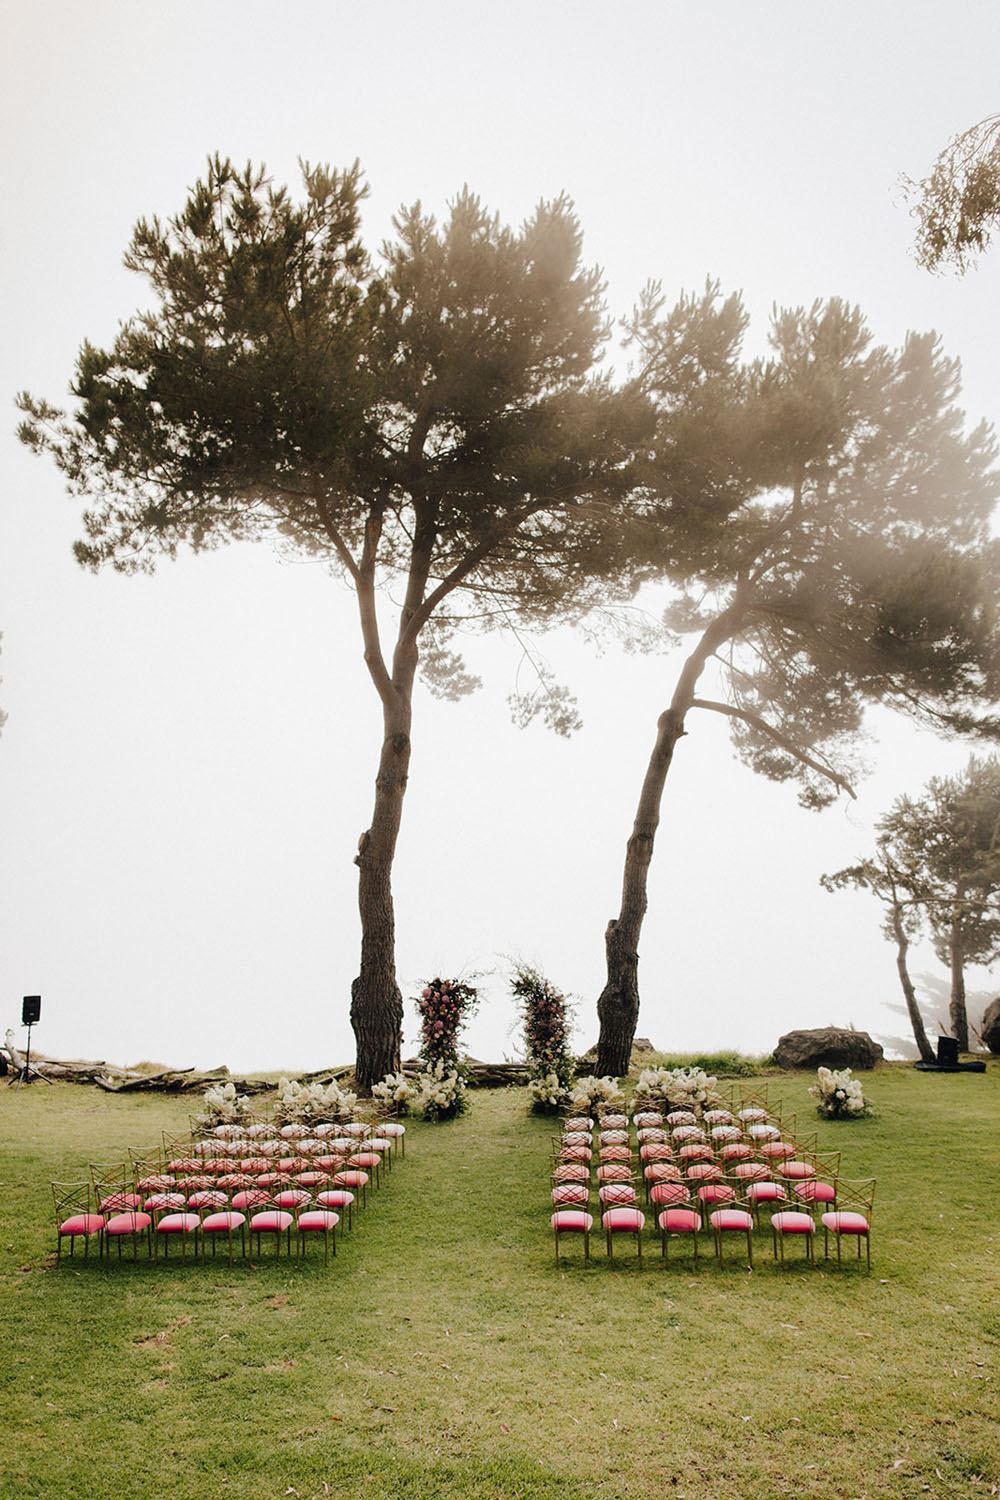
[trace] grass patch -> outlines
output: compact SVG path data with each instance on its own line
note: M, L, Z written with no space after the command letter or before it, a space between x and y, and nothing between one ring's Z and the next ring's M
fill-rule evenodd
M169 1481L175 1500L276 1500L283 1495L458 1500L640 1500L665 1495L685 1500L834 1500L991 1495L1000 1480L994 1443L1000 1304L994 1158L1000 1065L981 1076L927 1075L890 1067L864 1077L878 1113L858 1122L819 1122L806 1091L812 1075L785 1075L774 1089L801 1124L816 1118L822 1147L842 1150L844 1175L878 1177L871 1277L850 1260L843 1268L773 1265L765 1237L752 1275L733 1253L724 1266L650 1258L642 1271L625 1251L609 1267L599 1243L587 1268L576 1245L557 1267L548 1225L547 1156L553 1122L527 1114L524 1090L476 1091L468 1114L445 1126L410 1125L407 1154L326 1269L316 1245L304 1267L276 1260L198 1265L68 1261L55 1270L49 1184L186 1126L188 1103L168 1096L109 1095L75 1085L0 1090L3 1214L0 1236L1 1397L5 1428L0 1495L120 1497Z
M762 1056L748 1055L726 1050L709 1053L663 1053L659 1052L634 1054L632 1072L636 1074L643 1069L651 1067L678 1068L700 1068L708 1074L720 1077L730 1078L759 1076L767 1066L769 1060Z

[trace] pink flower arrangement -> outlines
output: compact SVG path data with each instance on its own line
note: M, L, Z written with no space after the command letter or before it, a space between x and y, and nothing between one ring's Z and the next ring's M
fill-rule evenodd
M423 988L416 1004L421 1023L421 1055L425 1063L433 1064L439 1061L452 1065L458 1064L458 1035L465 1022L473 1012L478 999L478 993L474 987L458 980L447 980L437 977Z

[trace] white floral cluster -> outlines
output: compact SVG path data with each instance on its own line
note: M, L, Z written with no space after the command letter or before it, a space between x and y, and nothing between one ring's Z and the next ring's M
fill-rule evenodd
M450 1118L466 1108L466 1082L461 1073L453 1068L447 1068L442 1058L433 1064L423 1067L418 1077L418 1086L413 1106L428 1120L440 1120Z
M342 1090L335 1080L325 1087L319 1083L305 1084L282 1076L279 1081L274 1107L274 1116L281 1121L307 1123L315 1121L332 1121L352 1118L358 1097L349 1090Z
M856 1118L870 1113L871 1105L864 1095L861 1081L853 1077L849 1068L836 1071L821 1066L817 1071L818 1082L809 1088L809 1093L818 1100L817 1111L828 1118Z
M197 1117L196 1124L203 1129L211 1129L221 1125L235 1125L249 1116L251 1112L251 1103L247 1096L237 1094L235 1085L231 1082L222 1085L216 1084L209 1086L204 1095L202 1113Z
M615 1079L610 1077L599 1078L593 1075L587 1075L577 1080L570 1098L570 1104L573 1109L590 1115L603 1106L623 1106L625 1095Z
M696 1067L669 1068L655 1067L641 1071L631 1098L633 1106L656 1109L662 1112L679 1109L689 1110L697 1115L703 1114L705 1109L715 1107L722 1103L721 1095L717 1091L717 1078Z
M372 1096L386 1111L401 1115L408 1114L418 1095L419 1087L413 1083L401 1072L387 1074L383 1080L372 1087Z
M550 1072L544 1075L532 1077L528 1082L527 1089L532 1106L542 1107L547 1110L557 1110L569 1099L569 1093L556 1072Z

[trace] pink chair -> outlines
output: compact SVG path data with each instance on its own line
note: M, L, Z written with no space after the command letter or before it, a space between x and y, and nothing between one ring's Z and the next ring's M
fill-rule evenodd
M316 1201L318 1206L339 1211L342 1217L343 1211L346 1207L348 1214L348 1227L352 1229L353 1217L353 1204L355 1200L355 1194L346 1188L328 1188L317 1194Z
M89 1242L94 1236L98 1236L98 1247L100 1251L105 1224L105 1216L91 1210L90 1183L52 1183L57 1230L57 1263L60 1258L63 1240L68 1238L70 1242L70 1255L74 1255L76 1238L82 1238L85 1246L85 1258L89 1257Z
M148 1251L152 1250L150 1238L152 1222L152 1215L140 1210L130 1210L109 1216L105 1226L105 1245L109 1255L111 1242L117 1243L119 1259L121 1257L123 1240L131 1239L133 1247L133 1259L137 1258L138 1239L145 1237Z
M300 1212L296 1221L297 1241L300 1256L304 1255L305 1237L309 1234L323 1233L324 1237L325 1264L329 1263L330 1247L336 1255L336 1228L340 1218L337 1212L328 1208L316 1207Z
M608 1257L613 1260L613 1238L619 1234L628 1234L635 1236L638 1259L642 1262L642 1232L646 1218L640 1209L633 1207L623 1206L610 1208L602 1214L602 1225L605 1231Z
M671 1235L687 1235L691 1237L696 1266L699 1258L698 1236L703 1224L698 1212L690 1208L676 1206L665 1209L660 1213L657 1220L661 1233L661 1253L664 1260L669 1258L668 1245Z
M583 1235L585 1260L589 1260L589 1239L594 1217L588 1212L577 1209L562 1209L552 1213L550 1222L555 1236L555 1245L556 1259L558 1264L560 1236L567 1233Z
M804 1238L806 1246L806 1256L809 1261L814 1261L815 1223L811 1214L800 1210L785 1210L771 1215L771 1221L774 1255L778 1259L780 1245L780 1259L784 1265L784 1242L787 1235Z
M855 1181L840 1179L837 1185L837 1209L822 1213L821 1220L824 1231L825 1256L829 1259L829 1237L833 1233L836 1243L838 1267L841 1263L841 1241L844 1236L855 1238L857 1246L857 1255L860 1260L862 1239L865 1244L867 1268L870 1272L870 1236L873 1201L876 1183L874 1179Z
M173 1238L179 1238L182 1246L182 1259L186 1259L186 1246L189 1238L193 1238L196 1252L198 1247L198 1236L201 1226L201 1221L198 1213L187 1211L164 1212L160 1217L153 1216L153 1234L154 1258L158 1257L158 1247L162 1236L164 1259L167 1255L169 1242Z
M248 1227L252 1236L256 1234L258 1258L261 1252L261 1235L274 1236L276 1251L276 1257L280 1255L282 1235L286 1237L288 1254L291 1254L291 1231L295 1220L292 1212L278 1208L272 1200L251 1214Z
M213 1258L216 1253L216 1243L219 1236L225 1235L227 1240L229 1266L233 1263L233 1236L235 1231L239 1229L241 1250L245 1257L244 1227L246 1222L246 1214L234 1209L224 1209L209 1213L202 1218L201 1233L202 1258L205 1259L205 1247L207 1240L212 1242Z
M723 1236L728 1233L737 1233L744 1234L746 1238L749 1266L753 1267L752 1246L752 1235L754 1224L753 1216L749 1211L736 1207L727 1207L714 1211L710 1216L710 1223L714 1234L716 1254L721 1263L722 1257L722 1244Z

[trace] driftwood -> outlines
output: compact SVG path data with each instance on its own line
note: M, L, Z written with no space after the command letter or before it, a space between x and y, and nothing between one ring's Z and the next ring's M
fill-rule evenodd
M162 1070L152 1074L121 1067L102 1060L64 1060L33 1052L31 1060L32 1071L47 1079L91 1084L112 1093L155 1091L171 1093L201 1093L213 1084L234 1083L237 1093L250 1096L271 1091L275 1084L257 1079L235 1078L224 1065L208 1071L198 1071L193 1068ZM525 1064L511 1062L489 1063L468 1059L470 1087L487 1088L526 1085L528 1073ZM300 1082L327 1085L353 1079L353 1065L342 1065L294 1074ZM9 1032L6 1048L15 1074L22 1068L24 1061ZM401 1063L401 1071L409 1078L415 1078L421 1066L418 1059L410 1059Z

